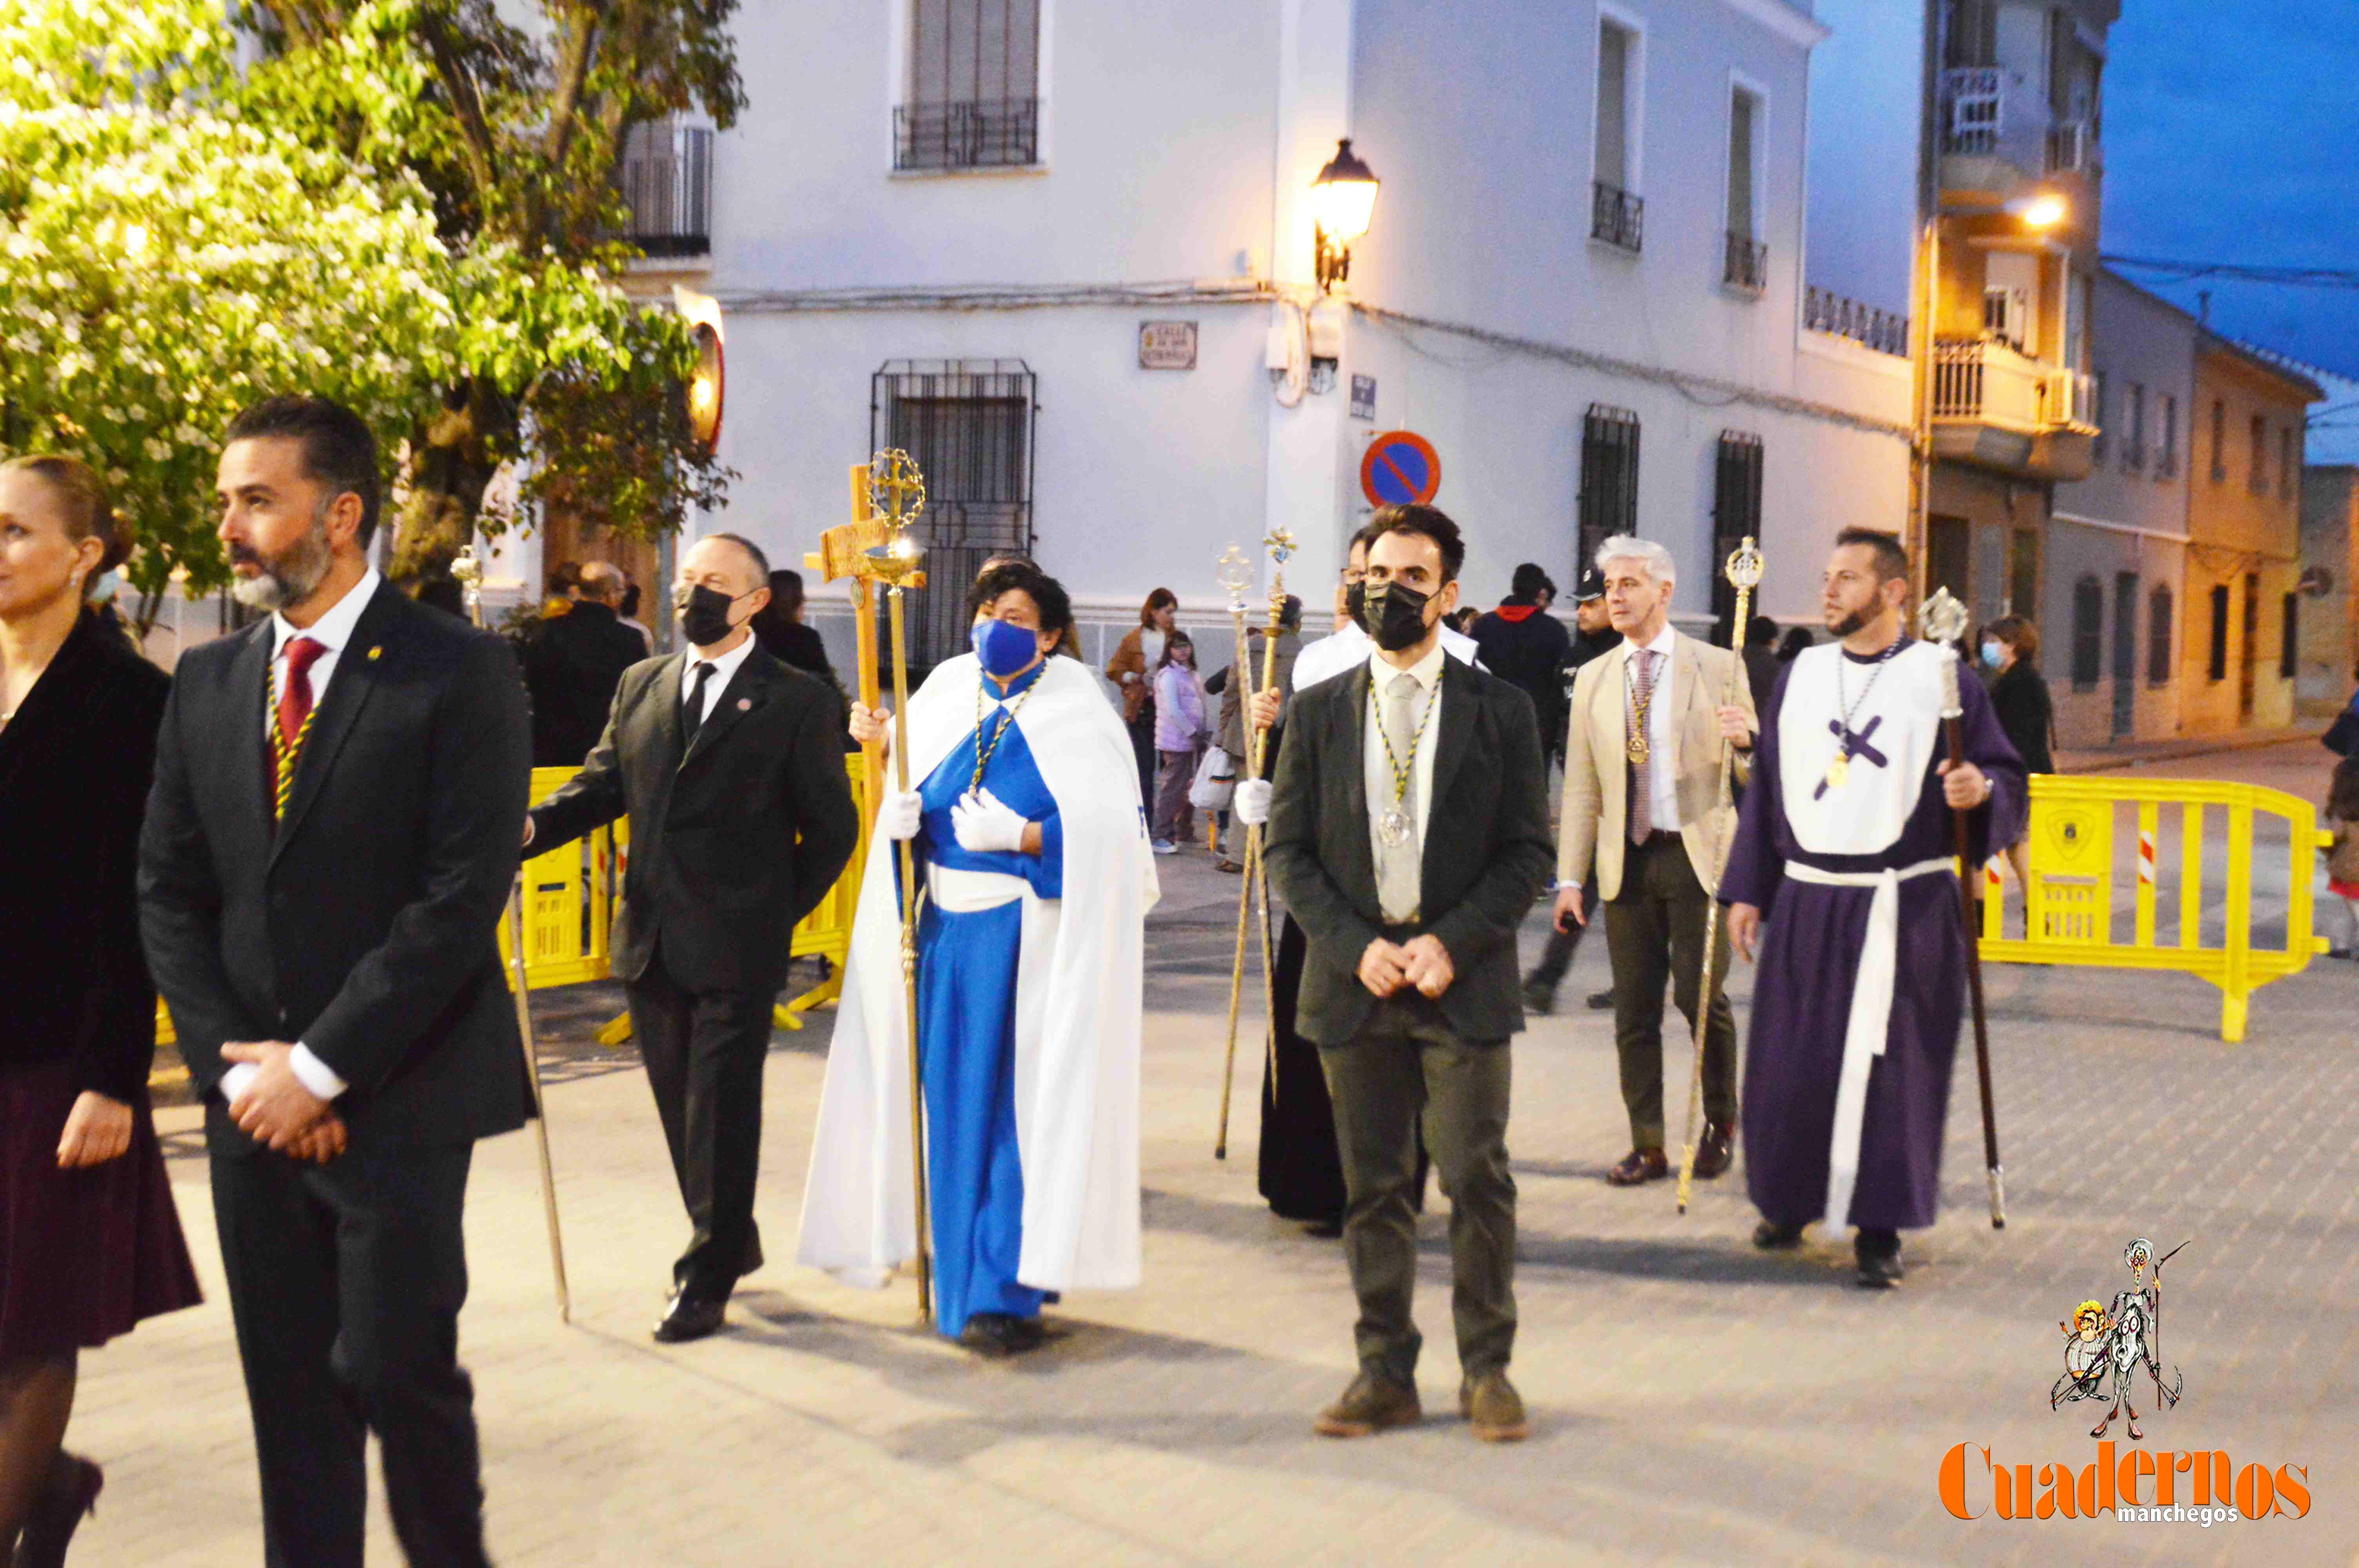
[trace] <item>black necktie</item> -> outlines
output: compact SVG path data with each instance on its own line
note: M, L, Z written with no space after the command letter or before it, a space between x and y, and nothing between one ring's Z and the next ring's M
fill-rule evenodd
M681 744L683 755L691 747L704 719L706 709L705 693L708 682L715 666L708 661L698 660L694 665L690 690L681 717Z

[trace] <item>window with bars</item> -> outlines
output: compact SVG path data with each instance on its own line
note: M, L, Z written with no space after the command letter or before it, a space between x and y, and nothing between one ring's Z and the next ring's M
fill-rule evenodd
M2210 590L2211 626L2209 655L2207 668L2208 679L2212 682L2223 681L2227 674L2230 628L2230 589L2226 584L2216 584Z
M1038 0L909 0L911 26L905 99L895 110L895 168L908 170L1029 166L1039 161Z
M2277 671L2280 678L2290 680L2295 678L2298 671L2299 634L2299 593L2289 591L2282 594L2281 613L2281 643Z
M2265 492L2267 486L2267 423L2264 416L2256 413L2249 418L2249 457L2250 460L2249 489L2256 493Z
M1593 188L1593 239L1635 254L1643 247L1643 200L1633 192L1637 178L1636 134L1642 39L1635 30L1610 19L1600 19Z
M2166 686L2171 681L2173 596L2169 587L2158 584L2149 596L2147 666L2147 678L2151 686Z
M1579 498L1579 551L1574 575L1593 562L1597 548L1607 537L1619 534L1636 534L1640 435L1639 417L1629 409L1593 403L1584 416Z
M1719 438L1716 455L1713 511L1713 549L1711 560L1713 613L1716 619L1734 616L1736 592L1726 578L1723 564L1746 536L1758 540L1761 534L1764 448L1760 436L1748 432L1723 429Z
M2228 472L2225 446L2225 419L2224 402L2215 398L2212 408L2211 429L2211 481L2215 483L2224 482Z
M916 530L929 586L915 592L912 662L928 666L966 650L969 635L964 596L984 561L995 555L1032 555L1034 548L1032 496L1037 381L1022 361L889 361L872 379L873 446L906 450L920 469L928 496Z
M2161 478L2173 478L2178 470L2178 400L2175 395L2165 395L2162 401L2158 454L2155 471Z
M2280 496L2288 496L2294 493L2300 464L2297 431L2289 426L2280 428L2278 487Z
M2143 470L2146 463L2146 389L2143 384L2131 381L2125 389L2125 406L2127 432L2123 457L2125 469L2134 470Z
M649 257L701 256L710 254L712 130L666 118L630 127L615 173L628 218L623 239Z
M2100 579L2093 574L2081 577L2074 584L2072 602L2072 635L2071 680L2075 690L2093 690L2100 682L2103 665L2103 633L2104 591Z

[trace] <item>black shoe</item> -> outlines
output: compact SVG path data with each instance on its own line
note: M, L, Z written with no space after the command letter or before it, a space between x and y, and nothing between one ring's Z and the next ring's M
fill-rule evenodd
M1343 1220L1339 1217L1330 1218L1323 1217L1305 1223L1304 1233L1310 1237L1321 1239L1332 1239L1340 1238L1343 1233Z
M1038 1319L1000 1313L979 1313L972 1315L959 1336L962 1345L988 1357L1011 1357L1038 1348L1047 1341L1047 1333Z
M1755 1247L1766 1250L1788 1250L1799 1246L1803 1237L1804 1224L1788 1224L1764 1219L1756 1225L1752 1238Z
M1854 1246L1859 1282L1865 1289L1892 1289L1901 1282L1904 1273L1899 1254L1899 1238L1896 1229L1861 1227L1855 1236Z
M1611 990L1592 993L1587 999L1586 1006L1592 1011L1611 1011L1614 1006L1614 996Z
M99 1466L82 1458L60 1453L24 1526L12 1561L21 1568L63 1568L70 1541L83 1518L92 1513L104 1479Z
M684 1292L674 1296L665 1315L653 1330L653 1337L657 1342L670 1344L690 1342L712 1336L724 1327L726 1300L692 1297Z
M1527 979L1522 986L1522 1002L1527 1012L1535 1016L1549 1016L1552 1011L1556 988L1537 979Z

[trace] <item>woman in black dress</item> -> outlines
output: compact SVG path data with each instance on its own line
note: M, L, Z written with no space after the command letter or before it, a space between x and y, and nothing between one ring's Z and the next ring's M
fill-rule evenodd
M69 459L34 458L0 465L0 997L6 998L8 1028L0 1033L0 1557L24 1568L62 1563L68 1541L103 1484L97 1465L62 1452L81 1350L100 1346L146 1318L200 1300L149 1111L147 1081L155 1045L156 996L141 954L136 885L136 850L168 680L84 609L84 585L125 554L100 484L85 467Z
M2055 773L2050 743L2054 715L2049 690L2036 665L2040 643L2037 628L2024 617L2009 615L1990 622L1984 630L1979 651L1986 668L1995 672L1989 691L1999 724L2031 774ZM2027 888L2027 828L2006 851L2019 887Z

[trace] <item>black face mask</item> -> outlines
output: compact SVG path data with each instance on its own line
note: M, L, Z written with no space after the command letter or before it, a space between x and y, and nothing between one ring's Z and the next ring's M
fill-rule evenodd
M732 630L728 618L729 610L736 600L718 590L703 585L695 585L684 597L675 592L675 603L679 608L682 633L691 645L707 646L725 639Z
M1355 625L1364 623L1365 599L1365 583L1362 581L1346 585L1345 608L1347 618Z
M1414 646L1427 636L1429 629L1423 614L1432 596L1397 582L1386 582L1364 590L1359 622L1380 648L1386 652L1399 652Z

